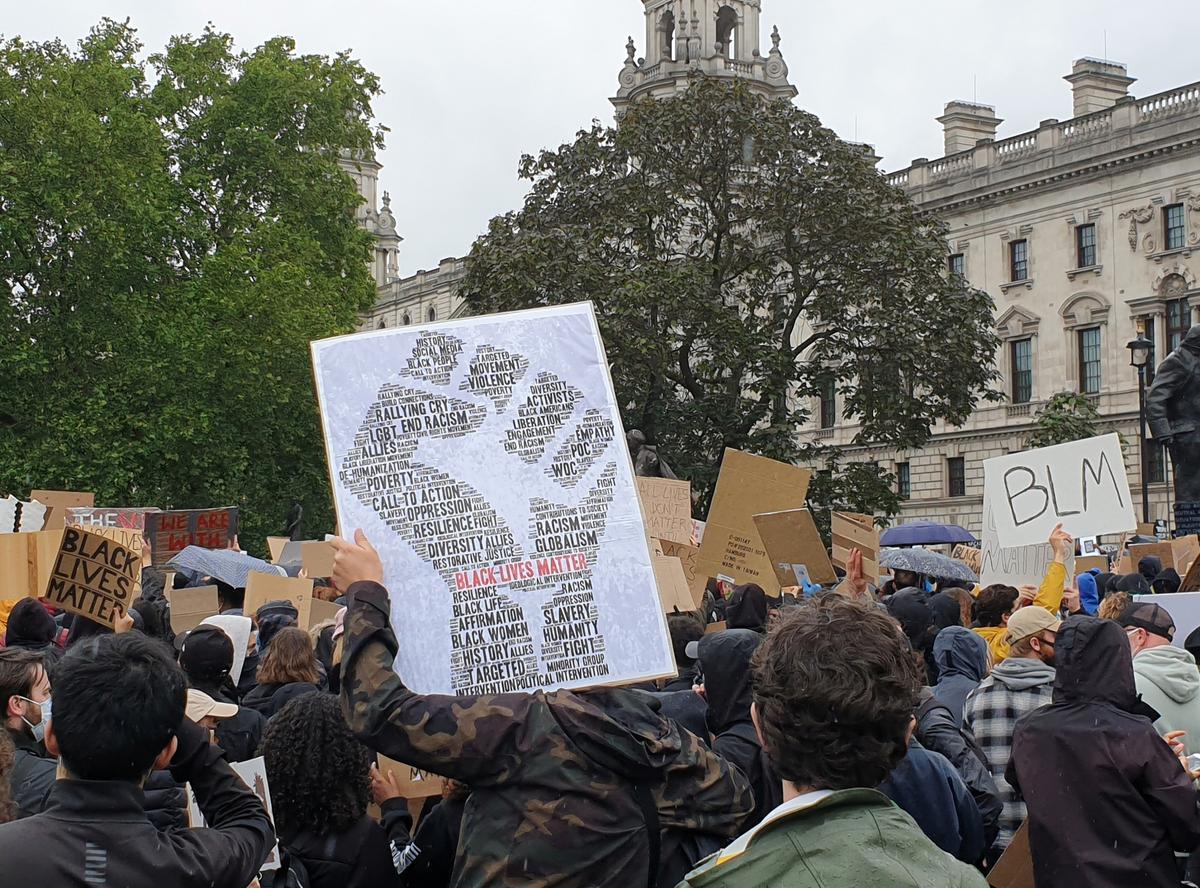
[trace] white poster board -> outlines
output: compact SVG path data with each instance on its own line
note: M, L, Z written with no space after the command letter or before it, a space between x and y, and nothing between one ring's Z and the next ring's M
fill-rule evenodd
M999 541L1005 548L1037 544L1046 541L1056 524L1061 522L1068 533L1077 538L1133 530L1137 525L1118 435L1112 434L1053 446L1011 454L984 461L985 498L992 506Z
M983 508L983 527L981 535L980 580L981 587L997 584L1019 587L1025 584L1040 585L1055 554L1048 542L1018 547L1002 547L999 542L996 521L985 492ZM1074 554L1066 564L1068 578L1074 576Z
M232 769L251 791L255 793L263 804L270 819L274 824L274 817L264 756L253 759L229 764ZM191 785L187 783L188 815L190 828L206 828L207 824L201 810ZM265 861L260 868L263 872L279 869L282 863L277 840L272 846Z
M408 686L420 693L487 694L625 683L676 674L666 624L656 590L651 554L606 359L591 303L376 331L312 343L313 361L339 525L347 538L360 527L380 551L390 588L393 626L400 642L395 667Z

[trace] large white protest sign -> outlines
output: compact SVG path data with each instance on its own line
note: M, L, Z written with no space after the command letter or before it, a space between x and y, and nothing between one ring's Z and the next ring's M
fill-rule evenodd
M393 622L399 641L396 669L410 687L422 693L481 694L620 683L674 674L673 660L625 439L592 306L581 304L366 333L312 343L313 358L339 524L345 536L361 527L380 551L392 597Z
M999 542L996 523L990 503L985 493L983 508L983 523L979 573L981 587L997 584L1017 587L1028 584L1040 585L1050 564L1056 558L1053 548L1048 542L1016 547L1002 547ZM1072 555L1066 566L1069 577L1074 575L1074 556Z
M1133 530L1136 524L1119 438L1113 434L1008 455L984 461L985 496L993 508L999 542L1007 548L1045 542L1056 524L1062 523L1066 531L1077 538Z

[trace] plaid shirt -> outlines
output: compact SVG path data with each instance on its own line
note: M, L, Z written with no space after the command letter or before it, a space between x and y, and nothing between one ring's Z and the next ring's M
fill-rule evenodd
M986 758L1003 804L999 833L993 847L1001 850L1006 849L1014 834L1026 817L1026 805L1018 800L1012 787L1005 779L1005 771L1011 755L1012 740L1016 722L1023 716L1052 701L1053 677L1044 683L1021 689L1015 689L990 674L967 698L964 711L964 725L972 731Z

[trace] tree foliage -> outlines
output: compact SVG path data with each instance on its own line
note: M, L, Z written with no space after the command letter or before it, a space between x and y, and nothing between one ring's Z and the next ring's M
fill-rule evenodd
M339 152L368 154L381 144L382 132L370 120L377 79L344 53L333 58L296 54L290 38L275 38L251 52L236 51L229 36L209 28L199 36L177 37L146 61L130 24L104 20L73 51L59 42L0 41L0 323L0 491L26 492L32 487L94 490L99 504L198 507L236 504L244 508L243 541L279 531L293 499L306 504L311 530L332 529L327 477L308 354L309 340L350 331L375 292L367 266L372 241L353 219L360 198L351 179L336 165Z
M1029 436L1028 447L1032 449L1060 444L1093 437L1099 434L1100 415L1095 405L1086 394L1067 391L1055 394L1039 410L1035 418L1035 429Z
M857 442L910 448L924 443L935 420L962 423L994 378L992 300L946 271L946 247L940 228L879 174L861 148L847 143L789 102L769 102L739 85L701 78L675 99L636 102L616 129L595 124L566 146L522 159L519 172L532 186L522 210L495 218L470 253L463 290L473 310L485 313L591 299L596 307L626 425L643 429L677 471L709 493L725 446L744 449L782 460L820 465L833 456L800 436L824 381L833 380L840 410L858 424ZM825 485L830 499L846 499L849 478L836 472Z

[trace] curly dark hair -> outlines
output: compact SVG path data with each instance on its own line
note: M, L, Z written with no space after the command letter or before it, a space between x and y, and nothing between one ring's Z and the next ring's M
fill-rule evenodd
M920 687L916 666L904 635L890 618L874 606L831 596L790 610L755 653L753 697L767 753L781 776L798 787L835 790L858 787L876 787L905 756L909 729Z
M321 835L344 831L365 814L370 794L370 754L366 747L355 740L342 714L338 698L329 694L311 693L293 699L269 721L262 745L277 829L282 838L289 839L306 830Z
M1003 625L1003 618L1011 613L1019 596L1019 591L1010 585L994 584L983 589L975 600L973 608L974 619L983 627L998 627Z

